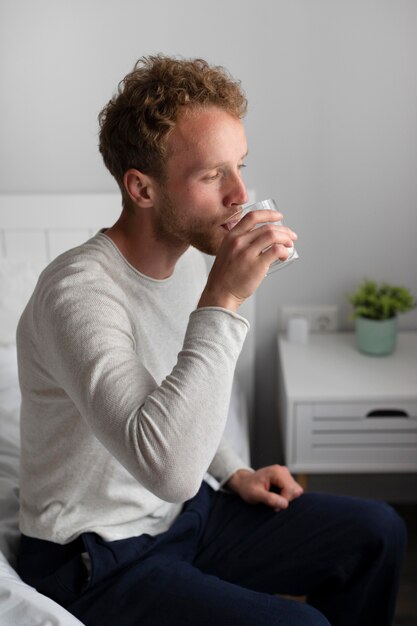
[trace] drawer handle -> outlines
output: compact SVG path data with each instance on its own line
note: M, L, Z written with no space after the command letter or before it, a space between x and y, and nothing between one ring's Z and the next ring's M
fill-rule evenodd
M376 409L367 413L366 417L370 418L391 417L410 417L406 411L398 409Z

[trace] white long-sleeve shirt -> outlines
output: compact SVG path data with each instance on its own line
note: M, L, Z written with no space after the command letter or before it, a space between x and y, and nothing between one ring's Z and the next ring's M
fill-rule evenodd
M236 362L248 329L248 321L236 314L217 307L195 308L207 279L203 256L191 247L179 260L172 276L163 280L152 279L141 274L126 261L109 237L100 233L84 244L60 256L46 268L20 320L17 337L19 376L22 395L21 420L21 500L20 527L23 534L65 544L84 532L94 531L107 540L116 540L145 533L156 534L167 530L181 509L182 503L197 492L207 470L222 483L238 469L246 466L222 439Z

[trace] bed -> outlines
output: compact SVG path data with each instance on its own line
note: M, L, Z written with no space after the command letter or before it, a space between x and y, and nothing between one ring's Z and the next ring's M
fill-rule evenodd
M89 238L100 228L114 223L120 212L120 194L104 194L28 195L0 195L0 625L5 626L74 626L82 624L61 607L21 581L15 570L19 537L18 522L19 498L19 421L20 395L18 383L15 341L15 332L18 318L34 287L39 273L48 262L65 250ZM233 390L226 430L230 442L245 461L249 462L248 416L253 400L254 336L253 332L246 343L237 367L237 383ZM253 325L255 306L253 300L246 303L242 312Z

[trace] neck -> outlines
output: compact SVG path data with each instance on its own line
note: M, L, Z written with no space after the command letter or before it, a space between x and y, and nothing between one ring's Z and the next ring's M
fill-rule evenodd
M183 244L175 244L160 240L155 234L151 220L147 219L147 214L136 213L123 209L121 216L115 224L105 232L112 240L129 263L144 275L161 280L171 276L178 260L189 246Z

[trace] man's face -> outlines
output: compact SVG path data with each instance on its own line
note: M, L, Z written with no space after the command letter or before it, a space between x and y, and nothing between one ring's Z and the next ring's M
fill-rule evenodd
M188 112L181 117L168 139L168 157L166 165L164 185L158 185L157 197L154 206L154 226L157 237L175 245L191 245L208 254L216 254L227 230L223 225L247 200L247 192L241 176L241 171L247 151L247 146L244 128L240 120L217 108L211 107L204 110Z

